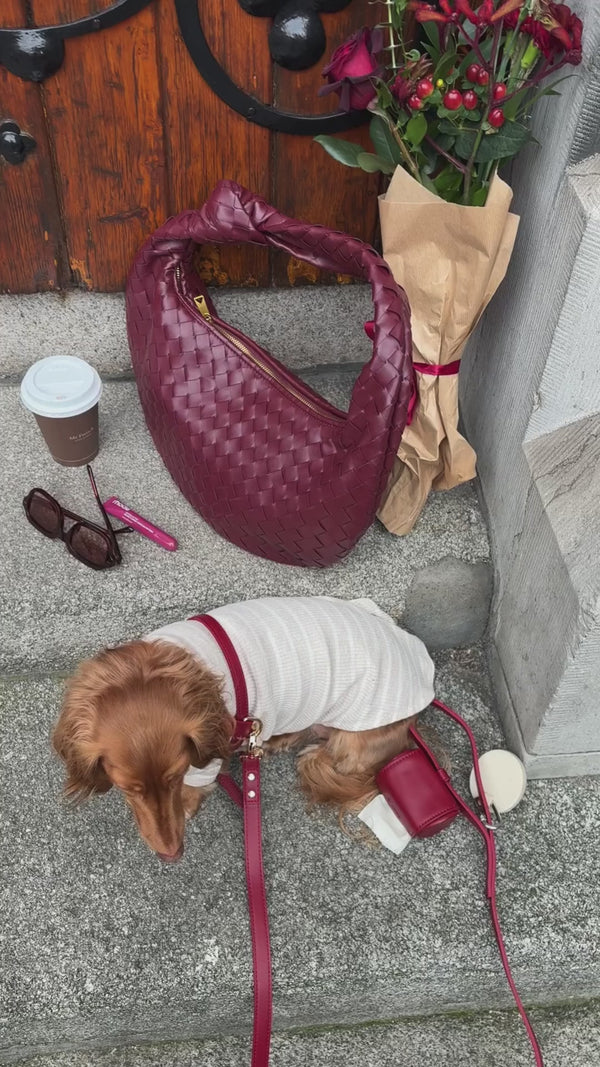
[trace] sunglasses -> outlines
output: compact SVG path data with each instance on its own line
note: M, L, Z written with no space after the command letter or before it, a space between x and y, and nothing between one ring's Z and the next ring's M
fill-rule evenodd
M121 563L122 558L117 541L117 535L132 532L131 527L113 528L101 500L91 466L87 465L87 470L94 495L105 524L104 528L62 507L57 500L41 488L33 488L23 501L26 516L29 522L43 535L52 539L61 538L72 556L87 566L97 570L107 569Z

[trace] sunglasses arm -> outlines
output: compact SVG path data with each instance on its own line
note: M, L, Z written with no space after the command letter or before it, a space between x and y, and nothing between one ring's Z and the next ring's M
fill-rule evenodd
M89 478L98 507L103 517L104 523L113 543L114 549L121 563L120 552L116 538L116 533L126 532L127 527L116 532L111 524L109 517L102 502L91 466L88 464L86 467Z

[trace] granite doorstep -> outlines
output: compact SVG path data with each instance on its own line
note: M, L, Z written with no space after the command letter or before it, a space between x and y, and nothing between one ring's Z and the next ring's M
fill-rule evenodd
M364 331L364 322L374 316L370 288L362 285L289 289L210 290L220 317L260 344L290 368L368 360L373 350ZM20 378L30 364L45 356L63 354L79 356L94 365L102 377L130 376L132 372L126 332L124 293L112 294L70 291L21 295L0 295L0 378Z
M531 1067L532 1055L523 1030L514 1012L484 1012L476 1015L468 1014L398 1020L391 1024L378 1024L339 1028L318 1028L304 1031L273 1033L270 1067L329 1067L337 1062L349 1067L466 1067ZM14 1061L14 1067L180 1067L241 1067L249 1062L248 1038L227 1036L198 1043L178 1043L65 1052ZM600 1013L598 1003L553 1009L537 1009L532 1012L532 1019L543 1050L545 1067L595 1067L600 1061Z
M21 500L33 486L42 486L73 512L98 519L85 468L63 468L50 458L34 419L20 405L17 386L0 386L0 492L4 508L5 535L0 573L0 674L70 668L78 658L166 623L224 603L266 595L334 595L346 598L369 595L396 618L401 618L416 572L445 560L487 565L490 557L487 536L472 484L432 496L410 536L395 538L376 521L345 561L325 570L280 565L252 556L221 538L195 512L172 481L150 439L133 381L106 382L100 410L101 446L94 468L101 495L115 495L179 539L179 550L170 554L136 533L122 539L124 565L96 573L73 559L62 544L45 539L25 521ZM341 406L345 405L354 376L338 370L311 376ZM459 586L439 583L439 599L451 602ZM478 604L471 640L477 640L481 610ZM467 567L467 571L477 583L477 570ZM464 568L456 580L461 586L465 580ZM442 643L447 643L447 615Z
M0 792L0 959L0 1059L15 1059L38 1051L248 1034L251 1018L251 971L240 815L225 795L217 792L188 830L185 858L174 868L163 867L138 838L127 809L114 791L71 812L59 800L61 769L49 751L48 736L60 704L61 682L50 678L5 680L1 685ZM279 756L264 763L264 851L273 947L276 1030L401 1018L460 1009L494 1010L511 1004L492 934L484 894L484 859L478 837L463 819L434 839L412 843L401 857L360 843L341 831L333 814L306 814L296 787L292 756ZM583 778L576 781L531 782L521 807L502 819L498 830L500 911L515 975L527 1002L539 1004L600 995L600 892L594 841L600 818L600 780ZM437 653L437 693L467 717L483 750L503 743L491 713L484 655L477 649ZM426 714L452 758L454 780L464 793L469 765L467 746L457 729L433 711Z

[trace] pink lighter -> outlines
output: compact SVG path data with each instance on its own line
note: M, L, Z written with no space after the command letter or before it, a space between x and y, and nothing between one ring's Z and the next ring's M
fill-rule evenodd
M112 497L104 502L104 509L111 515L123 521L134 530L157 543L161 547L169 551L175 551L178 546L176 539L163 531L125 505L116 497Z

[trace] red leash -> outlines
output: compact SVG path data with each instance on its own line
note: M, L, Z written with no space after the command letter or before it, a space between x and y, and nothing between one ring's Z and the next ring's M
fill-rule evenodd
M253 958L254 992L254 1018L252 1056L252 1067L268 1067L272 1022L272 972L269 931L262 854L260 771L261 750L259 746L260 722L250 718L246 684L240 660L228 635L214 617L205 615L192 618L206 626L221 648L231 674L236 700L235 726L231 744L234 749L247 740L249 750L242 755L243 777L242 791L229 774L220 774L217 780L237 806L243 808L246 876ZM463 813L485 840L487 859L486 893L489 901L492 923L506 977L533 1049L536 1067L544 1067L541 1051L534 1031L513 979L498 916L496 896L496 851L492 818L480 774L478 753L474 736L469 726L458 714L437 699L431 703L450 717L464 729L470 742L479 796L483 807L485 822L480 820L454 789L431 751L416 730L410 730L414 740L427 754Z
M466 733L470 743L478 792L484 813L485 822L481 821L453 788L450 782L446 780L447 788L451 791L461 810L482 836L486 844L487 868L486 892L489 902L492 923L502 963L509 986L527 1033L534 1054L536 1067L544 1067L542 1053L535 1033L514 981L502 933L497 909L496 888L497 859L492 816L483 785L479 765L479 758L475 738L468 724L454 711L435 698L432 704L458 723ZM425 749L433 762L438 763L419 735L418 744Z
M242 755L243 779L242 791L230 775L220 774L217 780L237 806L242 807L244 819L245 865L253 960L254 1000L252 1067L268 1067L272 1024L272 972L269 929L262 855L260 768L261 749L259 743L261 723L249 716L248 694L243 669L236 651L226 631L213 616L193 616L193 620L202 623L214 637L226 660L233 682L236 704L234 732L232 738L232 750L237 748L246 740L248 744L248 751Z

